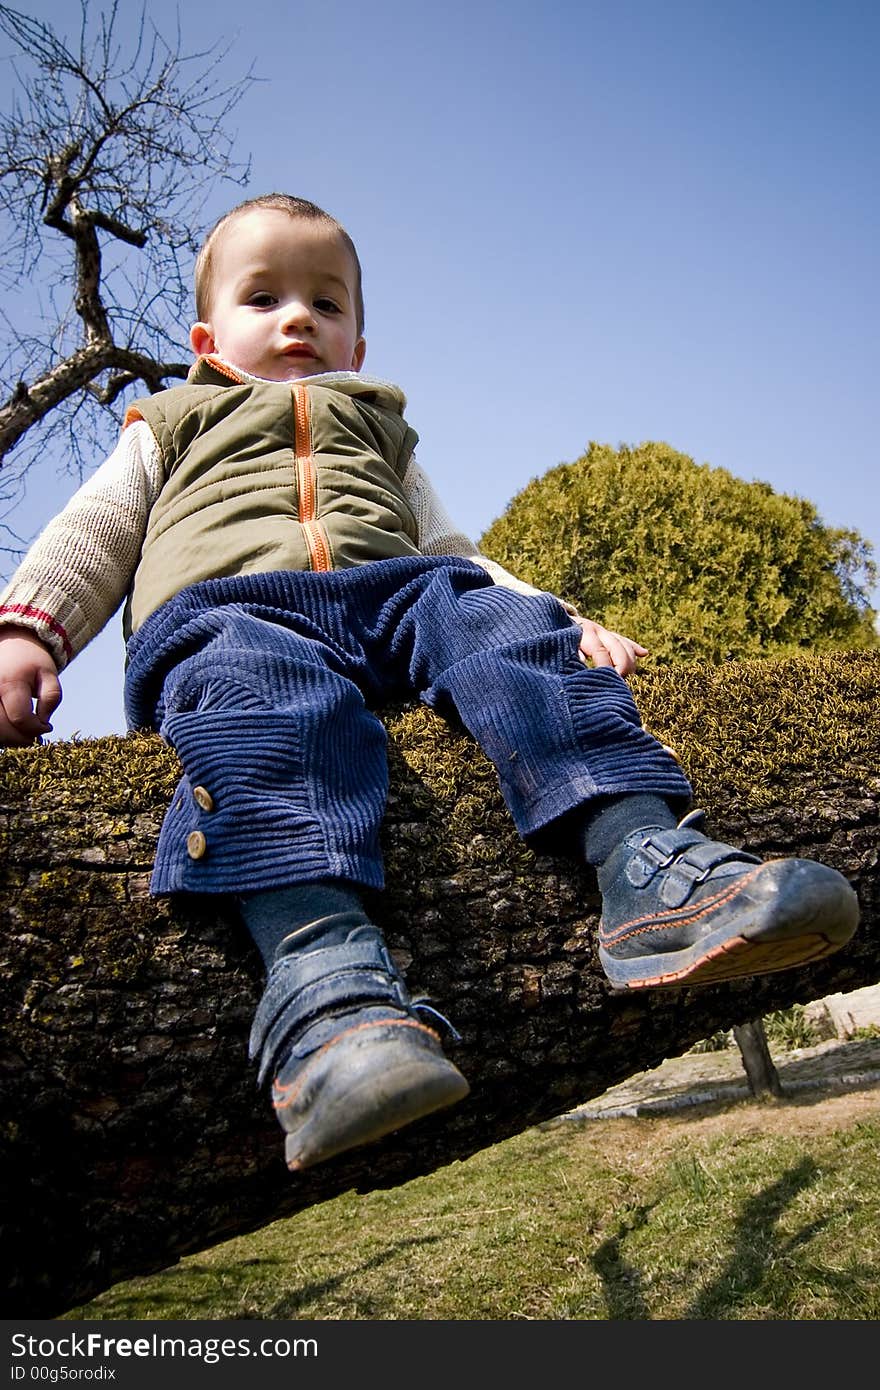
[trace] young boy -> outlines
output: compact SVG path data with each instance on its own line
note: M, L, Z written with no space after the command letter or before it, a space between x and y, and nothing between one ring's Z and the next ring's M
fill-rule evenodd
M156 728L179 755L184 772L160 833L151 891L233 894L267 967L267 980L250 1039L261 1082L270 1075L289 1168L297 1171L462 1099L469 1084L443 1053L433 1010L412 1000L358 891L383 886L378 836L387 792L384 731L372 708L415 694L439 711L455 711L493 762L517 829L597 866L603 906L599 954L610 981L617 988L698 984L798 965L836 950L852 936L859 916L854 892L836 871L809 860L762 861L704 836L686 811L692 791L675 759L643 729L625 679L647 650L504 572L455 529L412 455L417 437L404 418L399 388L360 374L365 352L360 265L350 237L332 217L305 200L274 194L238 205L211 230L196 262L197 316L190 335L196 359L187 383L133 404L116 450L37 539L0 601L0 742L21 746L39 739L61 697L58 674L126 599L126 709L130 726Z

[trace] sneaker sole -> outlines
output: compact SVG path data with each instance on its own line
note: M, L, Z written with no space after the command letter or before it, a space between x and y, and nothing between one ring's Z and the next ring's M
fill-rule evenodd
M834 954L850 940L859 922L859 905L855 892L839 872L812 860L769 860L751 880L739 904L735 898L726 906L727 923L689 947L622 959L599 947L599 958L612 985L625 989L706 985L798 967ZM697 904L692 914L674 914L684 925L700 910ZM658 923L658 927L674 926L674 922Z
M371 1143L413 1122L463 1099L471 1091L467 1080L442 1053L435 1034L421 1024L406 1022L395 1024L381 1023L358 1026L328 1044L298 1076L294 1089L275 1082L275 1109L286 1135L285 1160L290 1171L299 1171L356 1147Z

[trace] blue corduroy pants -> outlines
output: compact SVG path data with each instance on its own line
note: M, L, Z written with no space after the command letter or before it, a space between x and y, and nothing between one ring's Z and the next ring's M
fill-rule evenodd
M612 670L587 668L578 657L579 629L551 595L524 596L493 584L481 566L460 559L416 557L389 560L329 573L281 572L212 580L189 587L151 616L128 645L126 711L130 728L157 728L180 758L184 773L163 823L151 885L157 896L180 891L236 893L261 891L299 882L332 879L377 888L384 884L379 838L387 790L385 730L373 710L414 695L443 714L455 711L497 769L502 793L520 834L526 838L593 797L646 791L686 804L691 788L675 760L644 730L627 683Z

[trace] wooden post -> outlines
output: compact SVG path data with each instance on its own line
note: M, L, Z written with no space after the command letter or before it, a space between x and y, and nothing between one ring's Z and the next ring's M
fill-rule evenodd
M761 1017L733 1027L733 1033L740 1051L749 1086L753 1096L759 1100L771 1096L778 1099L782 1096L782 1085L776 1068L771 1057L765 1029Z

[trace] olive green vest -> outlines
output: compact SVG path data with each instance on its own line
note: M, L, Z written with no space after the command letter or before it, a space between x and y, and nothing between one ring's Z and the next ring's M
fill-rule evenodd
M165 481L151 512L124 619L126 636L137 629L150 614L189 584L211 578L285 570L328 570L418 553L416 521L403 491L402 480L418 437L402 417L406 399L396 386L351 373L331 374L290 383L256 382L243 379L212 358L200 358L184 384L137 401L128 409L126 424L140 418L149 424L160 449Z

